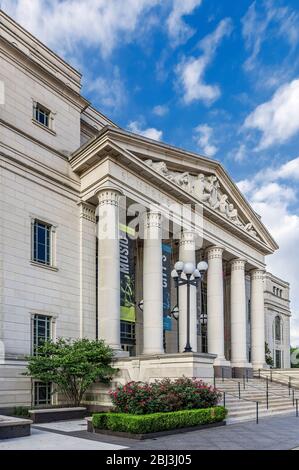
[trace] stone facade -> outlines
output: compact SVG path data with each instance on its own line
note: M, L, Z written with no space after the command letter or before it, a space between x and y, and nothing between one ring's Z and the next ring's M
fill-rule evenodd
M274 367L281 368L290 368L290 319L291 315L290 306L290 287L288 283L269 273L266 273L264 282L265 292L265 335L271 354L274 363Z
M282 317L284 347L282 366L288 366L289 317L287 284L275 279L284 293L283 298L272 298L269 276L266 274L266 330L265 334L263 281L266 257L278 248L272 237L224 169L218 162L122 130L98 111L80 94L82 75L0 11L0 80L4 85L4 104L0 104L0 215L0 408L31 404L31 389L35 387L28 378L22 377L26 356L33 351L33 321L37 314L51 319L50 334L52 338L102 337L115 349L123 368L123 376L145 377L151 379L160 376L154 368L162 366L169 376L181 375L183 370L206 377L212 377L213 367L239 371L264 366L264 337L274 351L283 347L270 341L271 322L277 313ZM184 350L187 308L185 293L182 289L179 305L179 321L171 320L171 329L163 332L162 251L161 242L171 247L171 265L180 258L185 262L206 259L209 263L208 274L202 286L202 297L191 291L191 341L194 353L186 367L183 356L178 360L176 354ZM136 307L135 327L124 333L120 321L120 297L118 224L123 215L123 203L127 207L143 206L146 212L146 239L140 237L133 242L135 278L135 305L143 298L143 312ZM46 265L33 260L33 233L35 221L41 221L49 227L51 240L51 260ZM36 117L38 107L47 114L47 125L42 124ZM181 228L181 217L187 205L192 216ZM176 304L176 292L169 283L170 306ZM172 214L169 233L165 236L165 228ZM121 357L130 354L136 355L136 359ZM251 305L249 322L249 300Z

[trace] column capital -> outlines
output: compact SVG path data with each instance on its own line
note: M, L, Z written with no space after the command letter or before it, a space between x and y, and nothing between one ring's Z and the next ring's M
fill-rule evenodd
M98 197L99 205L111 205L118 206L119 204L119 199L122 194L123 194L121 190L116 187L111 185L112 186L104 186L96 191L95 194Z
M155 227L160 229L161 227L162 216L160 211L158 209L154 209L147 212L145 212L145 219L146 227L149 228Z
M254 269L250 271L252 281L253 280L262 280L264 279L265 269L257 268Z
M224 250L222 247L216 246L212 246L208 248L207 248L206 252L207 254L208 260L215 259L222 259L222 257Z
M231 260L230 264L231 266L231 270L233 271L238 271L236 270L244 271L245 269L246 261L245 259L241 259L237 258L232 260Z
M192 230L184 230L182 233L181 238L179 242L180 247L185 247L183 248L187 249L189 248L194 250L195 249L194 244L196 237L196 232Z
M80 218L82 218L94 223L96 222L96 218L95 207L92 205L83 201L79 201L78 205L80 209Z

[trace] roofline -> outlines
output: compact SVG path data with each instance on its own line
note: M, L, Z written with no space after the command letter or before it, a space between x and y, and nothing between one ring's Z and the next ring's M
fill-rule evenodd
M0 19L2 15L3 16L4 16L6 20L13 24L16 28L29 37L36 43L44 49L46 50L57 59L57 60L65 65L75 73L77 74L80 79L81 79L82 75L82 73L80 72L69 63L42 42L34 35L17 22L2 9L0 7Z

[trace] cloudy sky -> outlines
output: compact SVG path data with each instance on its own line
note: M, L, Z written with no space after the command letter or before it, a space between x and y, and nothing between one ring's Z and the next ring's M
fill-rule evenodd
M45 0L1 0L2 9L82 72L84 76L83 92L98 108L121 126L144 135L215 158L221 161L263 219L280 246L280 251L267 259L269 270L291 283L293 319L292 324L292 343L299 345L299 249L299 4L298 0Z

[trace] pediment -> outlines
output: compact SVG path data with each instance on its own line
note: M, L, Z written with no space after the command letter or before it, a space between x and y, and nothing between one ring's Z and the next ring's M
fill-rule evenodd
M261 220L220 163L194 154L137 136L121 130L108 127L102 130L97 137L84 145L73 154L70 161L73 170L79 175L90 172L93 167L102 159L108 158L120 163L124 167L128 168L147 181L155 185L170 195L178 199L184 204L193 203L197 201L202 204L206 218L225 228L245 240L249 241L266 255L272 253L279 247Z
M242 230L255 239L265 242L263 235L259 231L258 224L253 222L249 217L245 215L245 211L239 205L227 192L222 182L214 173L206 172L193 173L186 171L176 171L169 169L165 161L154 161L149 159L144 161L146 165L158 173L170 182L176 185L192 196L205 206L204 207L216 213L221 217Z

